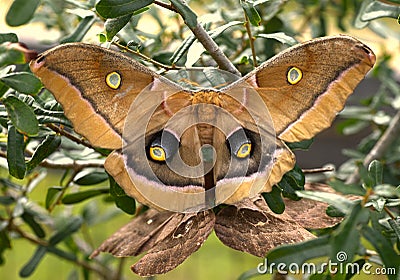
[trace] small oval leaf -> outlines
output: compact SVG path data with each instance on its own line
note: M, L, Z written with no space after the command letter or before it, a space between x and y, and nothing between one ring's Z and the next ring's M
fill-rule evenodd
M116 18L130 14L147 6L154 2L154 0L100 0L96 5L96 10L102 17L107 18Z
M10 126L8 129L7 148L7 157L9 173L13 176L19 179L23 179L25 175L26 170L26 166L24 154L25 143L24 142L24 136L18 132L14 126Z
M7 98L3 99L3 103L5 106L9 117L14 126L21 132L29 136L33 136L38 134L39 129L38 125L39 125L38 121L32 108L22 101L10 94Z
M33 95L38 93L42 87L42 85L39 79L32 74L27 72L21 72L19 73L11 73L2 77L0 77L0 81L11 88L12 88L21 93L27 94L31 94Z
M59 147L61 143L61 137L58 135L51 134L53 135L48 135L44 141L39 145L37 147L35 150L33 155L29 162L27 163L27 167L28 171L32 170L34 168L39 164Z
M40 0L14 0L14 1L11 6L6 15L6 23L11 26L19 26L28 23L32 18L36 10L40 3Z
M281 191L277 186L273 186L272 191L267 193L262 193L262 195L267 203L270 209L275 213L279 214L283 213L285 209L285 205L281 195Z
M75 184L83 186L88 186L97 184L105 181L109 178L107 174L104 172L99 172L95 171L87 174L75 180L74 181Z
M109 189L108 187L106 188L92 189L90 190L74 193L66 195L62 198L62 203L65 204L75 204L96 196L109 193Z

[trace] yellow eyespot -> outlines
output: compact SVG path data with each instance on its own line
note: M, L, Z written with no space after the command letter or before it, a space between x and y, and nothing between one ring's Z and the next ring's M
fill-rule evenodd
M114 89L118 89L121 84L121 78L120 74L114 71L114 72L109 73L106 77L106 83L110 88Z
M151 158L156 161L165 161L166 159L166 155L164 149L162 147L154 146L155 147L150 147L150 149L149 153Z
M244 143L246 144L242 144L238 150L236 154L237 157L240 158L245 158L249 156L251 151L251 143Z
M298 83L302 78L302 72L299 68L295 67L292 67L288 70L287 75L287 79L289 83L293 85Z

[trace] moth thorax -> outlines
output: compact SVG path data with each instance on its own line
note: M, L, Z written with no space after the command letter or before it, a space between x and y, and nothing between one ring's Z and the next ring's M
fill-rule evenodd
M199 91L201 92L196 92L192 97L192 104L201 104L199 103L213 104L219 106L221 106L221 100L220 95L218 92L212 91Z

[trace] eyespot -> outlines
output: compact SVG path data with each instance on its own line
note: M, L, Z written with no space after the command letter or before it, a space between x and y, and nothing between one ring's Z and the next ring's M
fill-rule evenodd
M178 151L179 147L179 141L174 134L166 130L162 130L154 135L147 149L148 158L154 161L160 162L164 162L171 158Z
M106 76L106 83L110 88L114 89L118 89L121 84L121 75L115 71L110 73Z
M166 159L166 155L164 149L162 147L154 146L155 147L150 147L149 152L150 158L156 161L165 161Z
M299 68L295 67L290 67L287 73L287 80L290 84L294 85L298 83L302 78L302 72Z
M231 134L227 139L227 144L229 147L232 155L239 159L244 159L250 156L252 147L252 144L246 133L244 129L241 128Z
M249 156L251 151L251 143L245 143L243 144L242 144L236 154L237 157L240 158L245 158Z

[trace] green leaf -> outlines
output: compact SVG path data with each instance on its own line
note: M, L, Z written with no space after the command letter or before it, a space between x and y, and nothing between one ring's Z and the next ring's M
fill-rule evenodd
M3 104L5 105L9 117L14 126L21 132L29 136L33 136L37 135L39 130L38 121L34 112L32 108L22 101L12 95L10 95L3 99Z
M191 10L189 6L181 0L170 0L171 4L179 11L179 14L183 17L184 21L187 25L189 28L194 29L197 25L198 24L197 19L197 15L193 12L195 11Z
M400 259L399 255L395 252L391 243L378 231L368 226L364 226L361 231L362 235L369 241L379 254L383 262L386 269L391 268L395 269L397 275L391 274L386 275L390 280L394 280L398 279L397 277L400 273Z
M13 176L19 179L23 179L25 175L26 169L25 158L24 153L25 145L24 140L24 136L18 132L14 126L10 126L8 129L7 150L7 157L9 173Z
M115 181L111 176L110 178L110 193L111 195L114 199L116 206L125 212L131 215L135 214L136 210L136 204L135 200L131 197L127 196L125 192Z
M366 190L359 185L357 184L347 184L339 180L335 179L333 180L328 182L329 187L330 186L336 191L346 195L348 194L352 194L361 196L365 195L366 191Z
M109 188L107 187L108 188L103 188L93 189L85 191L70 194L66 195L62 198L62 203L65 204L75 204L102 194L108 194L109 192Z
M11 243L10 239L5 230L0 230L0 265L4 264L5 261L4 258L3 254L6 249L11 249Z
M246 15L250 22L253 26L260 26L261 22L261 17L256 9L253 4L245 0L240 0L240 3Z
M131 14L153 3L155 0L100 0L96 5L96 10L102 17L107 18L116 18L127 15Z
M0 204L5 205L5 206L10 205L15 202L15 199L11 196L0 196Z
M24 213L21 216L21 217L25 222L32 229L36 236L40 238L44 238L45 237L45 233L43 229L39 223L37 221L36 223L34 212L28 209L25 209Z
M99 172L95 171L97 172L91 172L81 177L74 181L75 184L83 186L88 186L97 184L103 182L109 178L109 176L104 172Z
M388 220L388 222L391 227L394 231L394 232L397 237L398 242L400 242L400 216L397 220L391 219Z
M32 18L36 10L40 3L40 0L14 0L14 1L11 6L6 15L6 23L11 26L19 26L28 23Z
M18 38L16 34L12 33L0 33L0 44L6 42L16 43L18 42Z
M272 39L276 40L284 44L291 46L298 44L298 41L292 37L285 34L286 33L281 32L277 32L277 33L264 34L260 34L256 35L257 38ZM310 141L309 139L308 141Z
M34 95L38 93L42 87L42 85L39 79L32 74L27 72L22 72L18 73L11 73L2 77L0 77L0 81L11 88L12 88L21 93L30 94Z
M108 41L111 41L116 34L129 22L132 16L132 14L130 14L116 18L111 18L106 20L105 25L106 36Z
M379 18L388 17L397 19L400 13L400 6L396 5L391 5L387 3L384 3L380 1L374 1L365 7L365 8L362 12L361 16L361 20L364 21L370 21Z
M56 186L58 187L53 187L49 188L46 195L45 204L46 209L50 209L49 208L55 200L57 200L60 195L61 195L63 189L64 188Z
M262 195L267 203L270 209L275 213L279 214L283 213L285 209L285 205L281 195L281 191L277 186L273 186L272 191L267 193L262 193Z
M370 174L367 169L363 164L362 162L357 162L356 164L358 168L359 174L361 179L364 183L366 187L370 188L374 186L374 181L370 176Z
M300 190L304 190L305 178L304 174L298 165L295 165L295 167L284 175L282 179L277 185L282 189L282 193L284 197L287 197L293 200L297 200L301 199L297 196L296 191Z
M369 210L361 206L361 203L357 203L353 208L349 216L340 224L339 228L335 231L331 237L331 244L332 252L331 259L340 263L347 263L352 261L359 247L360 243L360 234L358 230L361 227L368 224L369 218Z
M269 263L283 263L287 265L294 264L302 265L306 260L318 257L329 256L331 252L331 246L329 240L329 236L327 235L296 244L287 245L283 245L275 248L268 252L266 258Z
M0 67L13 64L21 64L25 63L25 58L23 53L22 52L15 49L9 48L4 44L0 46ZM0 87L2 88L2 92L1 97L4 93L6 89L7 90L9 87L2 83L0 83Z
M299 142L287 143L285 144L292 150L308 150L311 145L313 142L313 138L306 140L304 140Z
M342 196L336 194L324 192L316 191L296 191L296 194L301 197L323 202L330 204L339 209L344 213L347 214L351 213L353 207L356 202L357 201L352 201Z
M92 26L96 21L96 20L95 16L88 16L82 19L77 27L73 32L73 33L61 39L60 42L62 44L72 42L80 42L87 33Z
M375 186L383 183L383 167L381 163L377 160L373 160L370 164L369 163L368 170L370 178L372 178L374 187Z
M19 274L19 276L24 278L28 277L33 273L40 262L47 252L47 251L46 247L40 246L38 246L35 252L31 258L23 267L20 271Z
M65 222L61 228L49 239L49 246L53 246L60 242L78 230L82 224L83 221L81 217L69 217L65 219Z
M28 163L27 164L27 170L29 171L33 169L38 165L45 159L55 151L57 150L61 143L61 138L59 135L51 134L49 134L41 144L37 146L32 157Z

